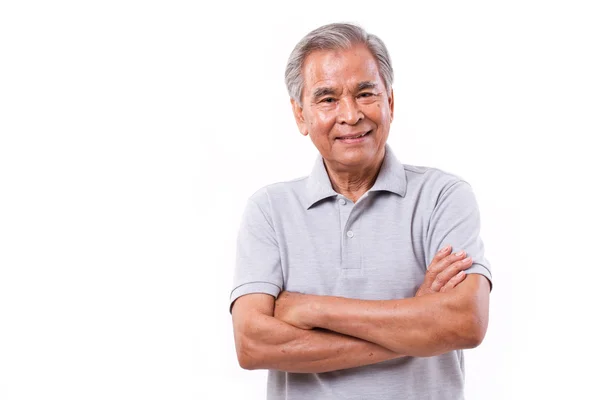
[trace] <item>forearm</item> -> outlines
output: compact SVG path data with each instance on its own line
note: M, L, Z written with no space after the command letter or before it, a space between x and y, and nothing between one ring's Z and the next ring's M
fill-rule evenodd
M448 293L437 293L427 296L395 300L371 301L325 296L311 297L312 306L306 318L309 325L348 335L372 342L400 354L423 357L438 355L458 348L470 348L476 346L472 333L469 311L456 303Z
M242 337L236 339L245 359L246 369L269 369L302 373L315 373L332 371L368 365L400 357L401 355L376 344L357 338L333 332L317 330L308 330L300 329L267 315L258 314L253 316L252 329L246 329Z

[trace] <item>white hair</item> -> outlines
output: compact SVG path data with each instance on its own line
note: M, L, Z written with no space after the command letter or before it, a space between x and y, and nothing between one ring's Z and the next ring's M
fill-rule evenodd
M386 47L382 40L376 36L368 33L362 28L356 25L347 23L334 23L319 27L306 35L295 47L289 57L285 72L285 81L290 97L301 105L302 94L304 83L302 72L304 61L311 52L317 50L330 50L347 49L353 46L362 44L366 46L377 61L380 74L389 95L391 91L393 80L393 70L390 57Z

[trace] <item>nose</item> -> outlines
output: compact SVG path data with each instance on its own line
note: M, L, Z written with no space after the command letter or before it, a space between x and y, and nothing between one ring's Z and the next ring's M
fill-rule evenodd
M345 96L339 100L337 120L338 124L345 124L354 125L364 118L364 116L359 106L355 100L353 96Z

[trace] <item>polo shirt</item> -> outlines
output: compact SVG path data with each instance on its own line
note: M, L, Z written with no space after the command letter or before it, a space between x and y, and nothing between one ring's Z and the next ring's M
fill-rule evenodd
M310 176L263 187L251 196L246 205L238 235L233 289L230 296L230 309L236 299L248 293L265 293L276 297L283 290L319 295L337 296L368 300L387 300L414 297L436 252L447 244L453 245L453 251L465 250L473 259L472 266L464 272L484 275L492 283L490 264L484 255L484 247L480 234L480 216L475 196L470 185L461 177L435 168L402 164L395 156L390 146L386 143L384 159L374 185L355 203L333 190L322 157L318 156ZM358 399L442 399L455 400L463 398L465 372L462 349L431 357L404 357L371 365L324 373L294 373L272 370L268 373L267 398L275 400Z

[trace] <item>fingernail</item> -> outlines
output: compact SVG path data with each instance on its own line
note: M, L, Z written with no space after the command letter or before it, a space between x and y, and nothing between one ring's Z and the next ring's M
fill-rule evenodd
M441 253L442 253L447 251L450 247L449 245L445 247L438 252Z
M467 258L463 260L462 259L462 263L466 264L470 262L472 259L473 258L469 257Z
M466 274L465 273L464 271L460 271L457 275L457 276L461 276L461 277Z
M455 255L459 257L464 255L466 253L463 251L461 251L455 254Z

